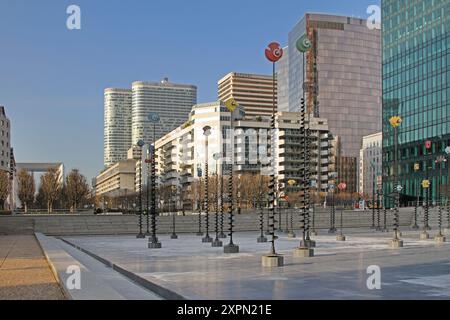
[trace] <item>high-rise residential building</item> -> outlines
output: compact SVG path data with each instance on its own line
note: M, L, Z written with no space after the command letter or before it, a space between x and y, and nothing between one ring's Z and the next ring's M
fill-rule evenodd
M415 200L419 193L424 200L426 192L421 186L422 180L427 179L431 181L430 196L433 201L437 201L439 187L447 184L445 174L440 175L440 166L436 162L437 158L444 155L444 149L450 145L450 0L431 1L423 0L384 0L382 3L383 29L383 171L390 176L384 179L383 186L385 194L391 194L397 182L402 186L401 199L402 205ZM398 130L398 171L394 169L395 133L389 122L391 116L400 116L403 121ZM394 177L395 170L398 174L398 182ZM393 206L392 200L387 206ZM446 165L443 170L448 170Z
M10 172L11 168L10 166L11 160L11 138L10 134L11 134L10 120L7 118L5 108L4 106L0 106L0 126L1 134L0 138L1 142L0 147L0 170Z
M239 73L232 72L223 77L218 83L219 100L224 101L234 98L236 102L243 106L247 117L260 117L271 116L273 112L273 76L253 74ZM276 96L277 92L275 90L275 100Z
M351 161L341 161L341 166L348 163L353 171L357 166L362 137L375 132L381 131L381 99L382 95L381 62L381 44L380 31L368 29L366 20L342 16L318 14L306 14L304 18L297 24L289 34L289 46L288 50L289 64L289 108L291 112L300 110L301 98L305 95L308 112L317 117L327 119L329 128L332 133L340 138L342 157L355 158ZM312 43L312 48L305 56L305 68L303 68L303 56L297 51L296 41L306 34ZM355 170L348 185L354 186L354 190L347 190L353 193L357 191L357 170ZM305 83L303 83L303 70L305 70ZM350 172L350 168L345 168L346 173ZM356 167L352 164L356 159Z
M289 56L289 52L288 47L283 48L284 52L283 56L276 65L277 83L277 112L289 112ZM300 110L296 110L297 112Z
M156 140L184 123L188 118L193 106L197 103L197 87L192 85L173 84L166 78L159 83L151 82L133 82L132 87L132 144L134 145L141 139L148 144L153 143L155 134ZM149 121L150 114L157 114L161 120L155 125Z
M382 133L381 132L363 137L362 146L360 153L359 172L359 193L373 197L373 190L377 191L379 188L379 182L382 175Z
M270 160L268 153L270 149L270 119L250 119L245 116L245 112L243 108L236 109L234 113L229 112L221 101L194 106L188 122L156 141L157 168L159 184L167 186L174 185L188 191L194 181L203 176L205 171L205 138L203 131L205 126L211 127L211 134L208 139L209 147L208 159L209 167L209 174L214 175L217 171L227 176L229 168L230 146L234 144L234 169L237 175L249 174L268 173L266 166ZM299 174L303 164L300 158L302 153L301 144L300 117L299 113L279 112L276 116L275 168L277 183L287 193L301 191L301 178ZM326 120L313 118L310 121L312 143L314 146L310 163L312 179L316 182L315 186L319 192L326 192L328 188L328 179L333 152ZM233 131L234 137L231 145L229 129ZM214 159L214 154L221 154L222 158L218 160ZM287 183L292 179L296 182L292 187Z
M119 161L126 159L128 150L132 144L131 130L132 126L132 90L109 88L104 91L104 166L109 167Z

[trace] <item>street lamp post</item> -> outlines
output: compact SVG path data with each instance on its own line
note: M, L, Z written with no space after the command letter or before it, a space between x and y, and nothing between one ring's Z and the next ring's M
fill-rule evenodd
M220 241L219 234L219 179L218 166L218 162L221 158L221 154L217 153L213 155L213 157L216 162L215 175L216 179L215 180L214 201L215 205L215 239L212 243L212 247L222 247L224 242Z
M439 229L438 234L435 238L436 243L441 243L446 242L446 238L443 236L442 229L443 218L442 214L442 196L441 192L442 172L443 164L447 162L447 158L443 156L439 156L436 161L437 164L439 164L439 174L438 189L439 215L438 219L439 225Z
M137 236L135 236L139 239L145 239L145 235L143 233L143 209L142 188L142 167L143 169L142 161L143 157L142 153L145 142L142 140L137 141L137 145L140 149L141 158L139 164L140 162L139 169L139 232Z
M202 240L203 243L212 243L213 241L209 234L209 155L208 151L209 147L209 137L211 134L211 127L207 126L203 128L205 139L205 232L206 232L205 236Z
M156 183L156 125L160 120L159 114L153 113L148 116L149 121L153 124L153 148L151 148L151 173L150 171L151 179L151 207L150 205L151 213L151 236L149 237L148 246L149 249L158 249L162 248L162 244L159 241L156 234L157 226L157 222L156 218L157 214Z
M390 123L394 130L394 177L395 201L394 224L394 237L390 243L391 248L399 248L403 247L403 241L399 237L400 232L399 229L399 216L400 196L400 192L403 190L399 183L398 168L398 129L402 122L402 120L399 116L395 116L390 119Z
M306 61L305 56L307 52L311 50L312 44L306 34L297 41L296 46L297 50L302 54L303 62L302 79L303 77L303 96L301 100L301 111L300 109L301 117L301 132L302 136L303 158L302 182L303 194L303 202L302 211L300 217L300 227L302 234L300 245L301 246L294 251L294 256L299 258L312 257L314 256L314 251L311 247L312 242L309 238L309 191L310 185L309 168L309 139L308 132L309 132L306 118L308 111L306 105L306 96L305 91L307 87L305 81L305 73L306 69L305 67Z

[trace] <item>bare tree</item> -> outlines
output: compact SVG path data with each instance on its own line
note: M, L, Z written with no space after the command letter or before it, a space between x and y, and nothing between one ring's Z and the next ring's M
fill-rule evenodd
M36 191L35 184L33 177L29 172L23 169L19 172L18 177L18 196L24 208L25 213L28 213L28 209L30 205L34 202L35 194Z
M10 192L10 184L9 175L8 173L4 171L0 171L0 205L3 210L7 199Z
M66 179L66 189L65 187L66 194L70 208L70 212L75 212L82 201L85 200L89 193L89 186L85 178L77 169L73 169L69 174Z
M59 178L59 174L57 170L52 168L48 170L45 174L41 176L40 183L40 190L45 201L47 205L47 209L48 213L53 213L53 206L55 202L60 194L61 188L62 187Z

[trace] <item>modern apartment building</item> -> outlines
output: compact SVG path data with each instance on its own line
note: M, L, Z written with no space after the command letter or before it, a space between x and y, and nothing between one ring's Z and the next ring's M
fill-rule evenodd
M381 62L381 39L379 30L369 30L366 20L342 16L319 14L306 14L304 18L297 24L289 34L289 46L288 50L289 66L288 84L289 88L289 111L296 112L300 110L301 99L305 93L308 112L317 117L327 119L329 128L332 133L340 138L341 154L348 160L340 161L341 165L351 164L351 168L345 168L345 173L350 173L350 169L356 170L345 178L348 180L349 192L357 192L357 166L360 150L362 137L381 130L381 99L382 95ZM305 81L303 84L303 58L296 48L296 41L306 34L312 43L312 48L305 56ZM279 83L287 82L279 79ZM357 165L352 165L355 160Z
M226 101L233 97L241 106L243 106L247 117L258 117L271 116L273 112L273 76L252 74L239 73L232 72L223 77L218 83L219 100Z
M445 175L440 176L440 168L436 161L438 157L444 155L444 149L450 145L450 0L431 1L419 0L384 0L382 4L383 44L383 170L388 176L383 183L385 195L392 194L395 184L394 171L394 130L389 123L391 116L400 116L403 121L398 130L398 182L403 188L401 195L401 204L406 204L416 198L416 194L422 195L422 200L425 196L425 191L420 184L425 178L431 181L431 199L437 202L439 187L447 184ZM419 164L419 171L415 170L415 164ZM444 173L449 167L443 166ZM391 200L387 206L394 205ZM430 148L426 147L428 140Z
M126 159L128 150L132 144L132 90L122 89L106 88L104 94L104 166L107 168L119 161Z
M5 108L4 106L0 106L0 127L1 133L0 138L1 142L0 147L0 170L10 172L11 168L10 163L11 165L11 133L10 120L7 118Z
M154 82L134 82L132 85L132 126L131 145L135 145L138 141L142 139L148 144L153 144L155 134L156 140L184 123L189 116L193 105L197 104L197 87L192 85L172 84L167 78L158 83ZM151 114L157 114L161 120L158 123L154 124L148 119Z
M379 188L379 182L382 175L382 133L381 132L363 137L362 146L360 153L359 172L359 193L373 197L373 190L377 191Z
M209 149L208 156L209 174L222 173L228 176L231 155L234 155L234 168L236 175L248 173L256 174L260 173L267 174L266 168L270 160L268 139L270 132L270 121L266 119L247 119L243 109L238 109L232 114L225 107L222 102L195 105L189 119L186 123L163 137L156 142L157 160L159 183L165 185L172 185L189 189L193 181L205 175L205 137L202 130L206 126L211 127L211 134L208 139ZM301 186L301 178L299 174L302 167L299 121L300 117L299 113L285 113L281 112L276 114L276 134L275 155L276 173L278 184L284 186L285 191L299 191ZM328 175L330 168L332 154L330 136L325 120L313 118L311 122L311 133L313 148L311 164L311 170L312 180L316 181L316 188L321 192L326 192L328 188ZM294 180L298 183L291 187L287 184L289 180ZM219 160L214 159L214 154L223 155ZM229 130L233 131L234 137L230 134ZM230 145L234 145L234 150L230 149Z
M136 160L132 159L126 159L118 162L108 168L95 178L95 183L94 187L96 196L118 197L123 196L127 194L133 194L135 191L135 174Z

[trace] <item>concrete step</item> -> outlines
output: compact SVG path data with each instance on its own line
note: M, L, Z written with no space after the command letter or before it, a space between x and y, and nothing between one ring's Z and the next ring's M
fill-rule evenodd
M132 282L117 272L101 263L93 258L58 239L46 236L38 233L36 236L45 254L60 285L69 299L78 300L159 300L162 298ZM69 267L75 267L79 268L80 272L81 286L80 290L68 288L67 281L72 274L67 272Z

